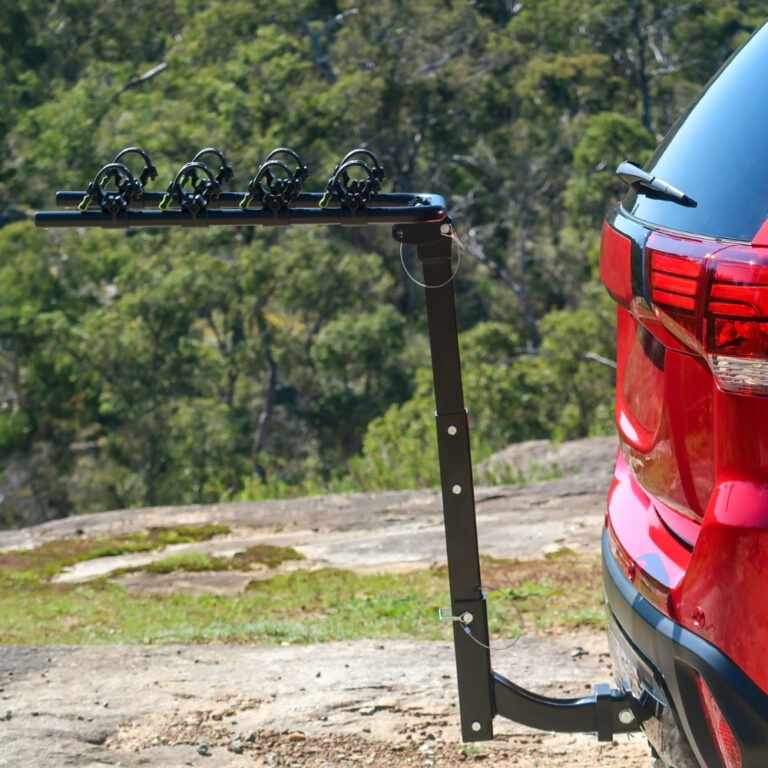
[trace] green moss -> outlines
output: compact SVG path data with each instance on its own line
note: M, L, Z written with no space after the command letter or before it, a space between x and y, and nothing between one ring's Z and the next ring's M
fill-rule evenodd
M171 544L204 541L229 532L229 527L222 525L203 525L199 526L153 527L148 530L110 536L61 538L45 542L29 550L8 551L0 554L0 571L27 571L36 573L40 579L49 578L67 567L82 561L130 553L158 550Z
M285 561L305 559L303 555L292 548L260 544L248 548L229 557L217 556L207 553L184 553L170 556L139 566L123 569L115 573L141 571L161 574L182 571L194 572L209 571L249 570L255 565L265 565L269 568L274 568Z

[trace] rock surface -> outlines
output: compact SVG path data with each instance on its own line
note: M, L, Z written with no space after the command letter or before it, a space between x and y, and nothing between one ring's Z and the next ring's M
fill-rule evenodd
M580 764L633 768L648 764L649 754L642 736L625 737L600 745L594 736L542 733L496 718L494 742L461 745L453 653L450 643L360 641L310 646L0 647L0 768L101 768L112 766L167 768L214 765L218 767L453 766L480 761L492 765L558 768ZM21 531L0 531L0 549L27 547L47 539L82 533L90 535L161 525L225 523L233 533L202 544L182 545L175 551L235 552L255 542L293 546L307 557L300 567L334 566L364 570L416 568L445 560L439 494L423 491L321 497L259 503L128 510L68 518ZM604 439L581 446L563 445L563 455L579 457L578 474L527 484L477 488L476 502L481 552L499 557L535 557L561 547L597 553L616 443ZM584 695L594 683L611 681L606 639L598 633L549 638L523 638L513 647L493 655L494 669L525 686L549 695ZM232 592L242 588L234 574L131 574L128 588ZM65 576L70 580L88 579L124 565L115 557L80 565Z

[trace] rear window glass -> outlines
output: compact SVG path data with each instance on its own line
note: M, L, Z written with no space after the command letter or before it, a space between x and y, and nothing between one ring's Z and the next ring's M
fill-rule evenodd
M638 218L658 226L701 235L751 241L768 217L768 24L764 24L711 83L691 109L672 130L659 147L646 168L652 174L675 186L698 203L695 208L687 208L669 201L652 199L631 190L624 202L624 208Z

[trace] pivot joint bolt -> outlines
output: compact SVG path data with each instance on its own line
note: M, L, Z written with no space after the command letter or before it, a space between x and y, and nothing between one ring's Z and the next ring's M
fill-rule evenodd
M629 709L623 709L619 711L618 718L621 723L625 725L628 725L634 722L635 718L633 712Z

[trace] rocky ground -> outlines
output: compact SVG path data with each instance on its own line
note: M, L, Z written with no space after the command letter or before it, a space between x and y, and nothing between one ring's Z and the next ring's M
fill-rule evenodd
M560 768L578 765L630 768L649 765L649 753L641 736L625 737L600 745L592 735L562 735L533 731L497 718L495 741L463 746L459 732L453 652L449 643L359 642L307 646L166 646L0 647L0 766L9 768L218 766L224 767L447 766L478 762L491 765ZM439 495L427 491L338 496L275 502L124 511L69 518L22 531L0 531L0 549L15 548L66 535L127 531L146 526L219 522L230 526L230 536L180 548L233 552L255 542L291 545L307 557L300 567L336 566L361 570L417 568L445 560ZM614 445L609 439L566 444L556 451L541 442L514 448L504 460L515 470L530 472L532 462L559 478L528 484L477 488L477 512L481 552L500 557L535 557L564 546L580 551L597 551ZM533 690L552 695L580 695L611 678L605 638L597 633L547 638L523 638L511 648L493 654L494 669ZM141 572L122 577L128 589L234 592L243 588L237 573L152 575ZM64 575L65 580L84 580L127 564L122 557L84 563Z

